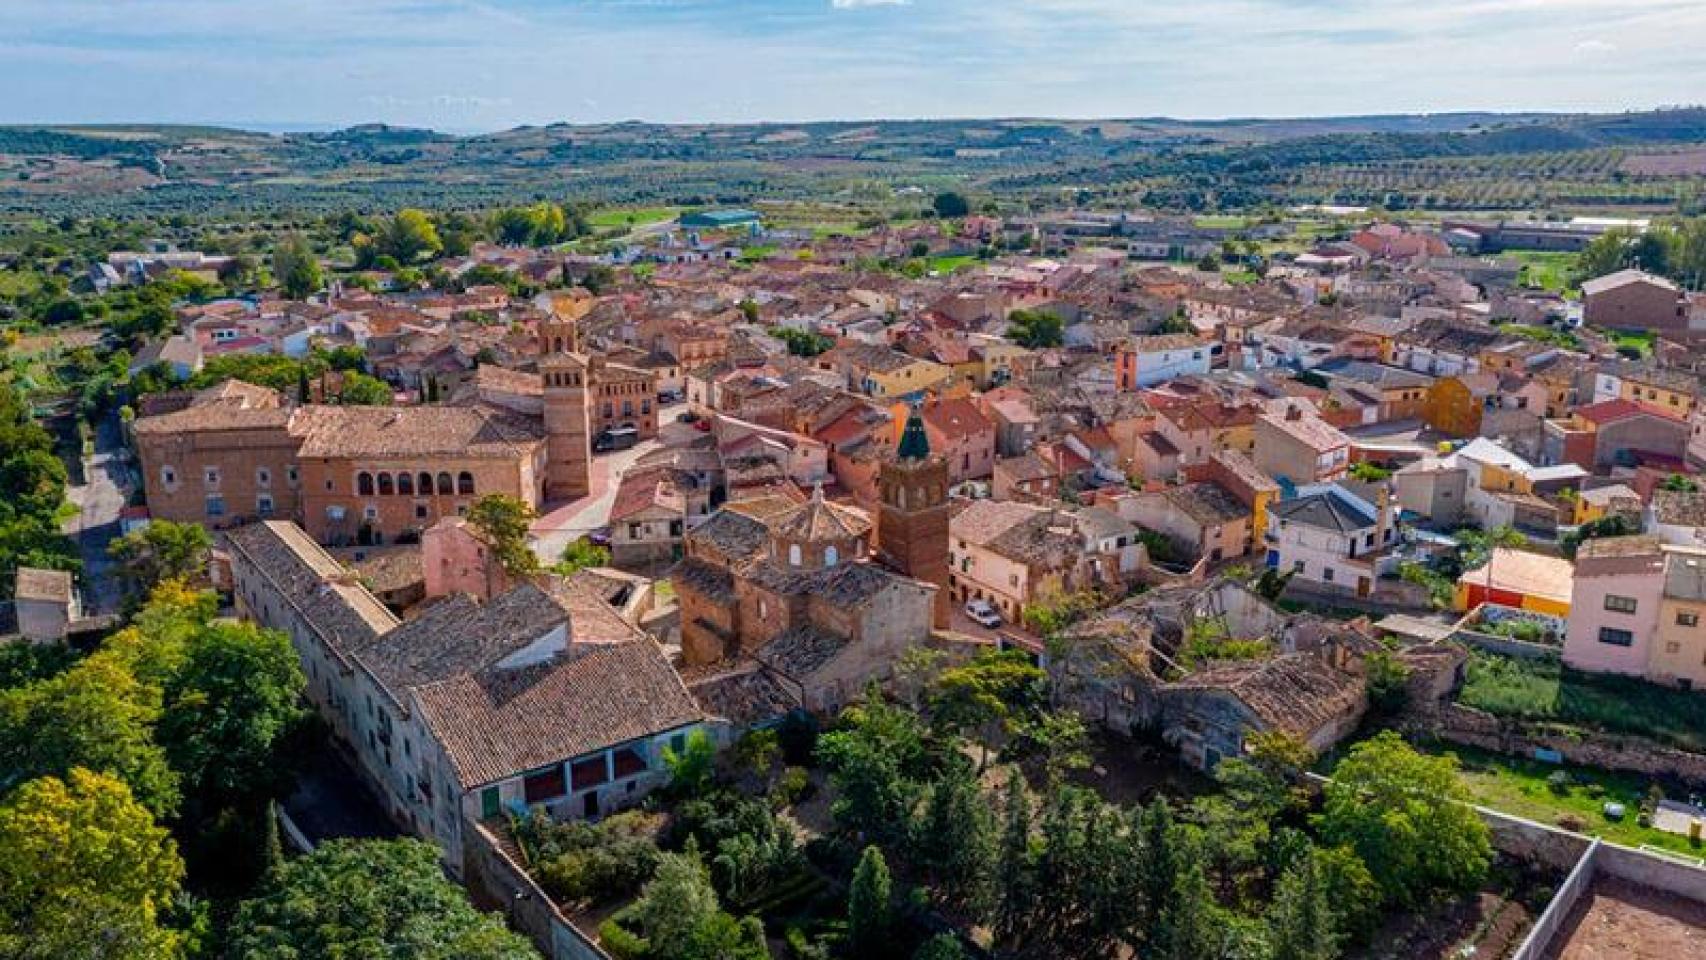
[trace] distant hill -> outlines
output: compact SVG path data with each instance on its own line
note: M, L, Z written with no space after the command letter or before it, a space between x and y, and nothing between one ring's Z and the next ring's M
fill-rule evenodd
M467 137L374 123L334 131L275 134L222 128L160 125L0 127L0 212L29 213L387 209L406 204L476 206L545 196L603 202L748 202L825 196L866 183L980 190L1000 196L1072 189L1109 202L1136 199L1191 209L1237 209L1268 203L1339 201L1446 207L1546 204L1664 208L1693 189L1692 165L1646 161L1624 168L1629 152L1664 153L1706 143L1706 108L1606 115L1481 113L1197 121L1164 118L931 120L859 120L789 124L556 124Z

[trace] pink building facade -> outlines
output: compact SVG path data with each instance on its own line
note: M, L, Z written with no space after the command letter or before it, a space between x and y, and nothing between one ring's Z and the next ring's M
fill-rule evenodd
M1664 585L1664 556L1655 537L1619 537L1586 541L1577 556L1570 615L1563 656L1564 664L1582 671L1644 676L1647 672L1651 643L1658 624Z

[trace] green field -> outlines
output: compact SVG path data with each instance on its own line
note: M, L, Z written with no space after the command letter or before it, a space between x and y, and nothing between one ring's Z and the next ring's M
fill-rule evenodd
M961 256L953 256L931 257L928 262L928 267L930 271L942 274L949 274L976 264L978 260L975 256L963 255Z
M1579 297L1579 290L1571 283L1578 259L1577 254L1569 252L1508 251L1499 256L1519 261L1524 266L1520 280L1524 285L1571 297Z
M1573 671L1553 661L1534 662L1475 652L1458 702L1501 717L1566 725L1584 730L1645 736L1684 750L1706 751L1706 693L1681 691L1630 678Z
M640 208L608 208L599 210L587 216L588 224L596 230L643 226L673 219L681 212L679 207L642 207Z
M1523 818L1555 826L1563 826L1629 846L1653 845L1690 856L1706 856L1706 847L1693 845L1686 837L1639 825L1636 818L1651 781L1643 777L1522 759L1454 745L1422 746L1429 753L1455 753L1463 764L1460 778L1469 790L1475 803ZM1604 815L1603 806L1608 800L1622 803L1626 808L1622 820L1612 821ZM1547 780L1561 769L1569 776L1569 784L1555 790Z
M1225 216L1200 216L1195 219L1195 226L1206 229L1216 229L1239 230L1246 228L1250 222L1249 218L1235 215L1227 215Z

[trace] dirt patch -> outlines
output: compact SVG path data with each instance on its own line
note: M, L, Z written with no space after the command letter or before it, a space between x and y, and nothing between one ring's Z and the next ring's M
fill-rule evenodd
M1706 905L1617 880L1605 879L1596 881L1577 903L1552 943L1547 955L1552 960L1670 960L1706 956Z
M1687 176L1706 175L1706 149L1695 149L1668 153L1638 154L1626 157L1621 168L1625 173L1649 176Z
M1441 902L1418 912L1390 916L1371 939L1369 945L1348 955L1351 960L1502 960L1520 945L1534 924L1535 911L1521 898L1522 892L1548 886L1548 878L1522 871L1515 865L1502 860L1488 885L1476 893Z
M1077 785L1095 790L1104 800L1129 807L1147 804L1157 792L1176 800L1185 800L1217 789L1212 779L1181 763L1176 752L1168 748L1107 732L1092 734L1089 746L1090 766L1070 773L1069 779Z

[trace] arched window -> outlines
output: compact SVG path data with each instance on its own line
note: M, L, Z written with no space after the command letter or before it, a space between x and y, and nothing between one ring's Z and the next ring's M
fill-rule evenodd
M790 544L788 552L789 556L789 564L794 567L799 567L802 563L802 553L800 545L796 544Z
M385 496L389 496L396 493L392 474L388 473L380 473L377 478L378 482L378 494Z
M418 490L421 495L433 495L433 478L431 473L425 472L421 472L418 477Z
M358 494L368 496L372 495L374 491L374 485L372 473L364 472L360 472L357 478L357 486Z
M414 495L414 476L406 471L397 475L396 481L397 485L397 491L399 495L410 496Z
M553 352L562 352L564 347L564 342L562 337L556 337L553 341Z
M441 472L437 474L436 487L436 491L439 495L444 496L453 494L455 490L454 484L451 475L447 472Z
M459 495L473 495L475 491L474 479L471 473L465 471L458 474L457 491Z
M824 551L824 565L827 567L832 567L836 565L839 558L838 549L833 545L828 545Z

